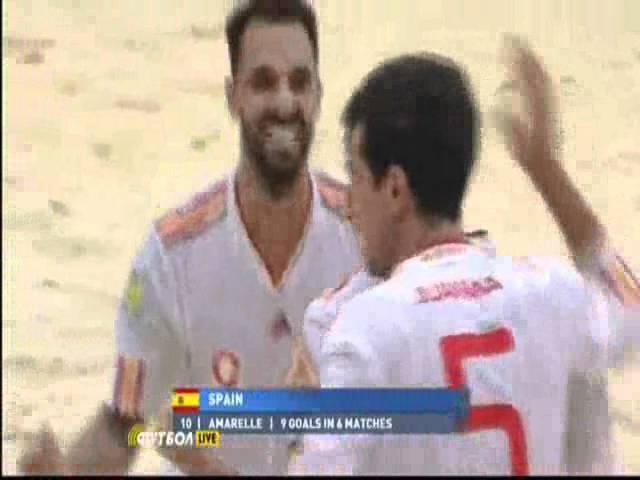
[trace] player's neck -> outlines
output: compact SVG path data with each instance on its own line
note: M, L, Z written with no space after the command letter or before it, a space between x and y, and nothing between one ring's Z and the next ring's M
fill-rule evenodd
M404 226L394 241L396 245L396 256L395 266L406 260L437 246L452 243L461 243L465 241L464 231L459 223L442 221L425 223L417 221Z
M235 186L238 210L247 234L269 275L275 288L281 284L304 236L311 212L312 198L312 187L310 175L306 167L295 180L287 195L275 199L260 188L255 173L246 168L239 168Z
M238 170L236 178L236 189L238 202L241 206L242 213L248 215L272 215L288 217L291 221L295 221L295 213L304 213L310 206L312 188L308 168L302 168L298 174L281 194L276 195L265 185L265 181L261 179L258 173L244 161ZM294 217L290 217L293 213Z

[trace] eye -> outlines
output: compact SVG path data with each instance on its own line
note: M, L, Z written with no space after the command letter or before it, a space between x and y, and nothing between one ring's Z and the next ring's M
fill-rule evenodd
M311 83L311 73L307 67L295 69L290 76L289 81L291 90L297 93L305 91L309 87Z
M274 88L277 84L278 81L276 73L272 70L266 67L260 67L254 71L250 79L250 84L253 90L260 92L261 91L265 91Z

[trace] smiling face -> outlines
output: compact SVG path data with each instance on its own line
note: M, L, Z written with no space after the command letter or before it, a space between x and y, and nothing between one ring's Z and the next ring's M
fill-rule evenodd
M260 21L251 21L242 37L238 69L234 79L230 96L230 108L233 116L240 121L244 153L268 186L282 186L292 182L305 165L313 136L315 122L319 111L321 92L311 41L302 24L293 22L285 23L268 23Z

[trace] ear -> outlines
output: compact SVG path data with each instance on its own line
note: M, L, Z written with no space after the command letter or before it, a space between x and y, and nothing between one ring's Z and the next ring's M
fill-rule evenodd
M389 167L385 180L385 185L392 210L394 215L399 216L405 216L414 206L414 201L408 178L404 170L399 165L393 165Z
M225 79L225 93L227 104L228 109L231 116L235 120L238 116L238 107L236 98L235 85L233 78L234 77L228 76Z

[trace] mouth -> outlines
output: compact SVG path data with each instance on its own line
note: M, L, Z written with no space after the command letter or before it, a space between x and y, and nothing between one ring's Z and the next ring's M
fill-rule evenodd
M302 128L296 124L294 125L271 125L266 127L263 134L264 138L270 143L277 145L288 145L301 142L303 134L302 133Z

